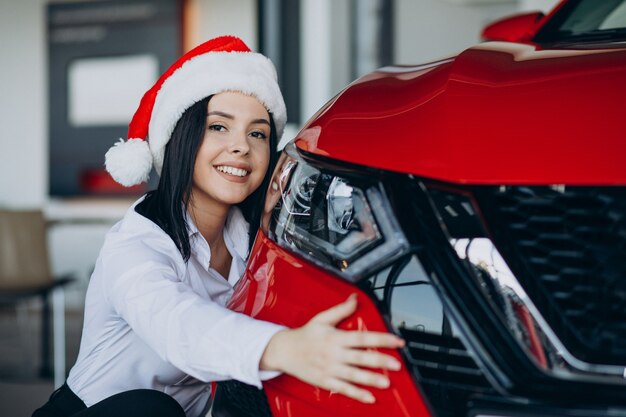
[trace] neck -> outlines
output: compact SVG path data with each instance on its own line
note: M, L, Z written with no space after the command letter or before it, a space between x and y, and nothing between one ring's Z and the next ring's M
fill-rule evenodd
M223 231L230 207L229 205L205 204L198 200L192 197L189 203L189 213L200 233L204 237L212 251L216 250L224 245L223 238Z

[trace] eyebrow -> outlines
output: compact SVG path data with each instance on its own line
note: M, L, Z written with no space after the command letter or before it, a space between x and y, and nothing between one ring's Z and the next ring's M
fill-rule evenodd
M234 120L235 117L231 114L219 111L210 111L212 112L208 112L207 117L210 116L219 116L232 120ZM268 120L263 118L259 118L261 119L255 119L251 121L251 124L265 124L269 126L270 124Z
M230 119L234 119L234 116L230 114L224 112L218 111L210 111L212 112L208 112L207 116L215 115Z

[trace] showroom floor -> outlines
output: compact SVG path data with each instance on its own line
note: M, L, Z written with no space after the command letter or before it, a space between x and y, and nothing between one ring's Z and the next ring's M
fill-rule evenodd
M38 374L40 361L40 320L39 305L34 301L26 305L22 305L18 308L10 306L0 306L0 407L2 415L17 417L30 417L32 412L46 401L53 390L53 383L51 378L40 378ZM74 363L78 350L82 321L82 311L67 311L66 316L66 344L67 348L66 361L68 368Z

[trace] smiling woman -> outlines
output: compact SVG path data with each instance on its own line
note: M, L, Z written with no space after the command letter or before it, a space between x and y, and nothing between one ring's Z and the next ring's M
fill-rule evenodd
M356 310L355 296L317 315L302 327L292 329L248 317L224 308L244 270L249 249L259 227L265 194L277 159L276 147L286 122L285 106L271 61L251 51L236 37L220 37L202 44L174 63L144 96L130 124L128 141L115 144L106 155L106 168L121 185L131 186L146 180L153 165L160 177L157 188L138 200L107 235L90 282L85 305L85 321L78 358L66 382L34 416L203 416L210 405L210 382L234 379L257 386L283 372L310 383L370 404L375 399L365 387L387 388L388 376L363 367L391 370L400 369L400 363L390 355L366 349L374 347L399 348L405 343L398 337L385 333L338 330L336 325Z

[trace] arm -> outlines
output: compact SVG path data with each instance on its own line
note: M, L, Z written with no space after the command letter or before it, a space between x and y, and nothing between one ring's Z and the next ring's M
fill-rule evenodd
M346 301L318 314L302 327L278 332L270 340L262 355L260 365L261 369L281 371L294 376L306 382L347 396L366 403L374 403L374 396L368 391L358 387L354 384L384 388L389 387L389 379L384 375L360 368L365 367L393 370L400 370L401 364L394 358L379 352L362 350L365 348L398 348L404 346L404 341L393 334L373 332L347 331L338 330L335 325L355 312L357 304L356 298L353 294Z
M186 284L179 280L177 270L160 259L134 259L130 261L120 256L109 259L104 266L103 295L118 316L129 325L133 332L148 345L164 360L186 373L204 381L235 379L260 387L259 361L265 347L272 336L284 328L271 323L258 321L227 309L212 301L199 296Z

